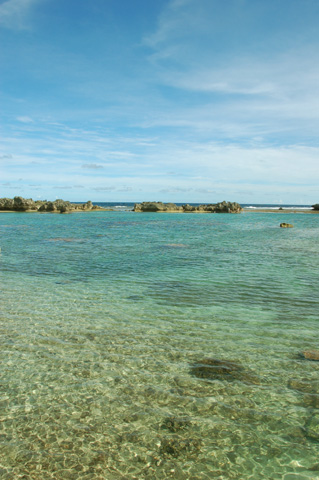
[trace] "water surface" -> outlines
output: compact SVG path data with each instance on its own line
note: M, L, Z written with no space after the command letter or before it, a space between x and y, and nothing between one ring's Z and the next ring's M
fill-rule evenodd
M319 479L319 362L303 360L299 352L318 349L319 219L318 215L273 213L217 214L168 214L121 212L94 212L68 215L0 213L1 346L0 473L4 479L68 479L147 480L172 478L181 480L296 479ZM205 369L202 362L208 358L226 362L226 373ZM280 222L294 223L294 229L279 229ZM236 365L234 373L227 371L227 361Z

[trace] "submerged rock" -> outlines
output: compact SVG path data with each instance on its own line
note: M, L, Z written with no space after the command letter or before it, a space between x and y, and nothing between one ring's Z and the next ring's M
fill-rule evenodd
M319 394L315 393L311 393L313 394L308 394L304 395L303 402L304 406L307 408L319 409Z
M295 390L302 393L309 393L307 394L317 393L315 388L313 384L309 381L306 379L301 379L301 380L293 378L288 380L288 388Z
M309 418L305 424L305 436L309 439L313 441L319 442L319 413L316 412Z
M177 417L172 415L165 418L161 427L166 429L174 433L188 428L191 426L191 422L188 418L182 417Z
M171 437L165 437L161 439L160 453L165 456L169 456L176 457L187 454L193 455L200 452L201 445L201 441L196 438L182 438L175 435Z
M282 228L293 228L293 225L288 223L281 223L280 226Z
M315 361L319 361L319 350L306 350L300 353L301 358L308 360Z
M288 388L294 390L298 393L301 394L300 405L305 408L309 408L318 409L319 407L319 382L311 380L305 379L290 379L288 382Z
M250 384L259 384L258 378L253 374L248 371L240 364L234 361L222 360L211 358L206 358L192 365L190 373L196 377L205 379L210 380L222 380L231 381L238 380Z
M172 248L186 248L189 246L185 244L170 243L172 244L167 244L163 245L163 247Z

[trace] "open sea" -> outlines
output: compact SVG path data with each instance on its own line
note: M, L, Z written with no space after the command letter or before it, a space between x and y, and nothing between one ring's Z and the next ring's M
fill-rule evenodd
M119 211L69 214L0 213L0 327L1 331L0 476L2 480L249 480L319 480L319 361L306 360L301 352L319 350L319 215L299 213L188 214L128 212L129 204L115 204ZM280 222L292 223L295 228L281 229Z

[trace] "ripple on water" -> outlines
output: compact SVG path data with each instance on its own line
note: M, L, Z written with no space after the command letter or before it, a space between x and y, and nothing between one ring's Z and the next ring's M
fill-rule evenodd
M214 216L188 217L139 215L133 223L130 214L102 214L85 216L24 216L27 228L1 229L1 315L0 319L2 378L0 449L1 459L0 476L6 480L17 479L165 480L312 479L319 479L318 409L319 405L318 374L319 363L312 357L317 348L318 302L317 295L319 274L317 236L310 232L317 227L301 216L294 237L284 238L277 227L276 215Z

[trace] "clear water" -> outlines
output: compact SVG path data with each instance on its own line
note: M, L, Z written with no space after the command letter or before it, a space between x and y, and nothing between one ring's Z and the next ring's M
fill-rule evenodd
M301 351L318 349L319 215L270 213L224 214L141 214L130 212L94 212L71 215L0 213L1 324L0 477L4 479L72 480L85 479L130 480L279 479L288 480L319 479L319 363L300 358ZM196 374L195 364L207 358L235 362L238 366L237 374L211 377ZM294 229L279 229L279 222L294 223Z

